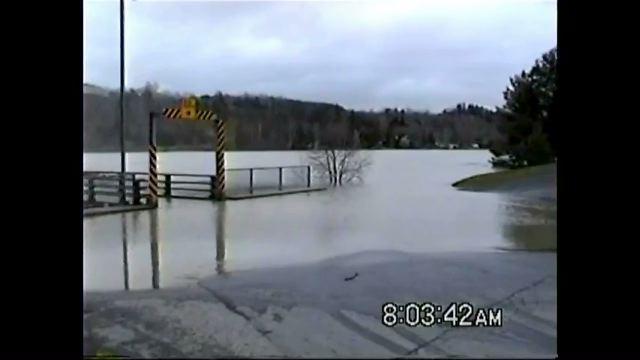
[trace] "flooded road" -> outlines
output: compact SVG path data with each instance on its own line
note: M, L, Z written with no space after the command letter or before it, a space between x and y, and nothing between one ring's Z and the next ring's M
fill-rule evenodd
M219 203L193 200L161 200L157 210L108 215L84 219L84 290L108 290L163 288L188 284L209 275L232 276L234 271L308 263L336 256L374 250L397 250L414 253L461 251L489 252L504 249L524 249L545 250L556 246L555 202L522 199L505 194L460 191L450 186L455 181L471 175L492 171L488 161L490 153L482 150L446 151L414 151L370 151L371 167L365 175L365 184L313 193ZM214 154L206 152L173 152L159 155L159 172L212 173ZM304 152L235 152L228 155L228 167L288 165L306 164ZM85 170L117 170L119 163L118 154L85 154ZM128 155L128 171L146 171L147 158L145 152Z

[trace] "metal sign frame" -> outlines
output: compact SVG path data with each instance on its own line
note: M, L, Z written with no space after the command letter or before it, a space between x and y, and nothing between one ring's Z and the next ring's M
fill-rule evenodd
M225 194L225 120L210 110L199 108L197 97L190 97L183 100L179 108L164 108L161 114L164 118L172 119L197 121L201 120L206 121L213 120L215 127L216 140L215 163L215 189L214 198L217 200L225 200ZM151 112L149 116L149 190L152 204L157 206L158 190L157 159L156 133L155 131L154 116L157 113Z

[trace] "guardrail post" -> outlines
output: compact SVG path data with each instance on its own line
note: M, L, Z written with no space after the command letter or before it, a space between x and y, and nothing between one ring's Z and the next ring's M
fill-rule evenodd
M96 201L95 196L95 187L94 178L90 177L88 180L88 202L90 202L92 203Z
M311 166L307 166L307 188L310 188L311 186Z
M136 180L134 177L133 182L133 204L136 205L140 205L141 194L140 193L140 180Z
M132 193L134 189L133 188L135 186L136 178L136 174L134 173L130 173L131 181L132 185L131 185L132 187ZM125 189L126 191L126 186ZM132 195L133 197L133 194Z
M250 194L253 194L253 168L250 168L250 177L249 190Z
M210 176L210 198L212 198L212 199L216 197L216 177L214 176Z
M279 190L282 190L283 182L282 176L283 174L283 168L281 167L279 167Z
M168 174L164 176L165 178L165 193L164 193L166 197L170 197L171 195L172 190L171 189L171 175L168 175Z

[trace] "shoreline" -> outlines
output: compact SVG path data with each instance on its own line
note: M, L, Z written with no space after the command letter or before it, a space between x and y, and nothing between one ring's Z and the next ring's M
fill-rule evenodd
M462 191L493 192L504 192L518 194L545 193L548 198L550 194L554 199L556 198L557 178L557 167L555 163L547 164L518 169L499 170L494 172L479 174L467 177L454 182L451 186Z

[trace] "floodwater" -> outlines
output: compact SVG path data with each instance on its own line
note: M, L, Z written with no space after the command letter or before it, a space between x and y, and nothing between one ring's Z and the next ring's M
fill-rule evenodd
M416 253L450 251L497 251L525 249L535 250L556 249L555 203L520 199L506 194L458 191L450 184L467 176L493 171L488 162L490 152L482 150L389 150L365 152L372 164L365 174L363 184L317 192L219 203L201 200L161 199L157 210L99 216L84 219L84 288L91 291L158 288L185 285L208 275L233 276L234 271L304 263L367 250L397 250ZM213 173L214 157L212 152L174 152L159 154L159 172ZM276 166L305 164L305 152L233 152L227 154L227 167ZM119 170L119 153L84 154L85 170ZM127 171L146 171L147 153L131 153L127 159Z

